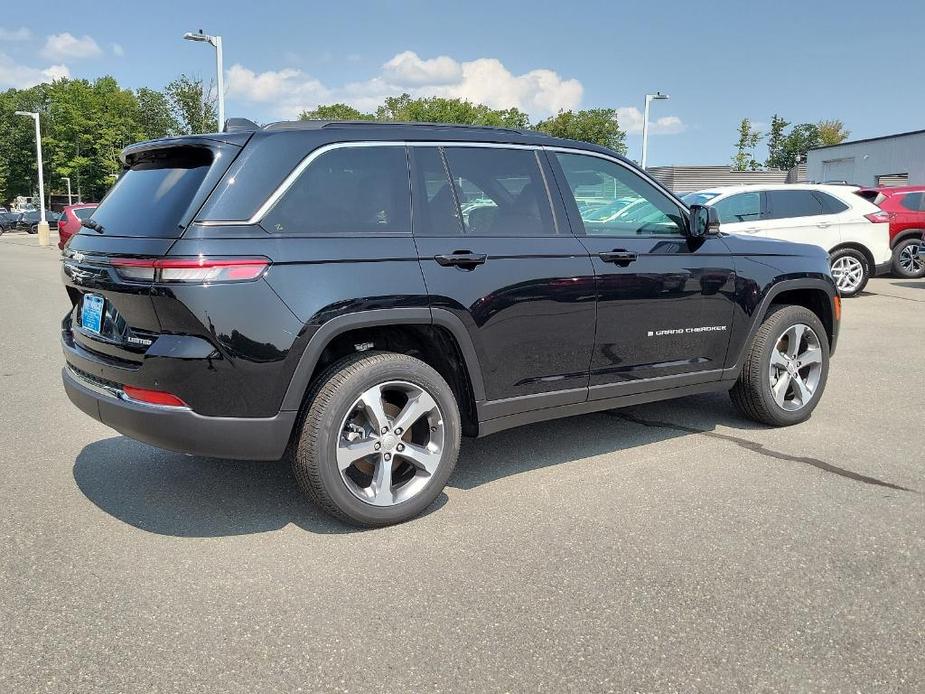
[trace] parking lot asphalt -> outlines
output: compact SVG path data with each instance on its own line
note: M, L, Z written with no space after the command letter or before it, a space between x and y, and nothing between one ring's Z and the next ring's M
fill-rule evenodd
M283 465L196 459L137 444L85 416L69 403L60 385L59 322L70 305L59 280L58 250L38 248L35 237L6 233L0 243L0 692L146 691L575 692L702 690L921 691L925 688L925 282L876 278L859 298L845 300L842 334L822 402L809 422L787 429L765 429L738 416L725 394L694 397L530 426L467 443L445 493L426 516L398 527L369 531L347 529L303 502Z

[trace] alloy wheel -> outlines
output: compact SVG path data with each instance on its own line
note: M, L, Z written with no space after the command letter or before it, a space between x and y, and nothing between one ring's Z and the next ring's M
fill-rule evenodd
M903 270L910 274L920 274L925 268L925 263L921 254L918 244L913 243L905 245L900 251L898 261Z
M851 293L857 290L863 281L864 269L863 265L860 260L850 255L846 255L839 258L832 263L831 270L834 279L839 290L844 293Z
M770 389L775 402L783 409L789 411L797 411L806 406L812 399L821 379L823 354L818 336L812 328L802 323L798 323L787 328L772 348L769 367Z
M391 381L376 385L363 392L352 405L341 425L337 443L336 458L341 477L348 490L360 500L375 506L392 506L409 500L420 492L435 473L443 457L445 431L442 413L434 398L419 386L405 381Z

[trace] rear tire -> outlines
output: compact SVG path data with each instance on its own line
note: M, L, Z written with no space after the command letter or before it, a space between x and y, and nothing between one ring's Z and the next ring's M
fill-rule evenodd
M851 248L842 248L833 252L830 256L830 267L841 297L852 297L863 291L870 277L870 266L867 258L861 251Z
M458 406L451 388L436 370L418 359L398 353L367 353L348 356L336 363L316 381L307 398L308 407L290 460L297 482L307 497L334 517L356 526L377 527L408 521L421 513L438 498L455 466L460 446L461 423Z
M915 253L915 247L922 245L922 239L914 237L905 239L899 242L893 250L892 270L894 274L900 277L911 279L916 279L925 276L925 255Z
M809 418L819 401L826 385L829 365L829 344L825 330L816 314L803 306L775 306L759 328L745 358L738 380L730 392L733 403L746 416L758 422L774 426L788 426L802 422Z

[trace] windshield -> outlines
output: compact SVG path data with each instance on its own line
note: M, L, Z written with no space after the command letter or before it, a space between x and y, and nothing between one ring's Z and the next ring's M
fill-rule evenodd
M212 152L204 148L185 147L154 151L141 156L123 173L92 215L92 220L102 227L104 233L117 236L178 237L182 231L179 225L205 178L213 161Z
M720 193L710 192L694 192L683 196L681 199L686 205L690 206L694 204L698 204L702 205L707 203L710 200L718 196Z

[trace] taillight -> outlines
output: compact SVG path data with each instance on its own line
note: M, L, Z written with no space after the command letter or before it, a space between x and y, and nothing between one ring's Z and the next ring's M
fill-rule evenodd
M114 258L109 261L121 278L132 281L175 283L220 283L250 281L260 278L271 263L267 258L214 258L198 257L192 258L146 259Z
M178 407L189 407L183 400L176 396L167 392L141 388L125 385L123 389L124 394L129 398L136 401L148 404L163 406Z
M881 211L876 212L865 215L865 218L874 223L889 223L893 218L893 214L889 212L881 210Z

